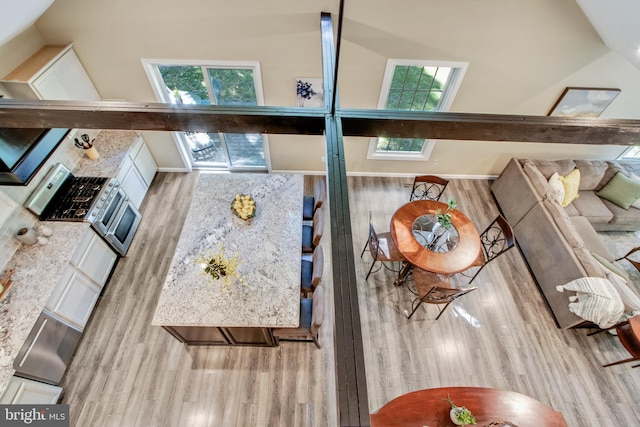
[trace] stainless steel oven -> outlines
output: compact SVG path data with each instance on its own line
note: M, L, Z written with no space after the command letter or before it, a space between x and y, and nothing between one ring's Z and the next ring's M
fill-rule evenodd
M115 178L93 177L74 177L63 164L56 164L28 200L26 206L42 220L73 221L83 221L90 222L95 230L117 252L122 256L126 255L141 220L141 215Z
M94 229L119 253L124 256L128 249L135 234L141 219L141 215L119 184L110 194L106 201L98 205L95 214L95 219L91 220Z

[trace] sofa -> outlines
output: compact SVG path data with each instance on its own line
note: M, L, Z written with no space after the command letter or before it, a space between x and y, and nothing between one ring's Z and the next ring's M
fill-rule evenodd
M640 231L640 208L626 205L629 200L633 202L640 187L640 161L560 160L537 160L512 158L492 185L491 190L502 213L513 228L517 243L559 328L594 326L594 319L585 319L576 307L576 299L590 295L572 285L581 284L580 280L590 280L600 286L606 286L604 294L628 295L628 288L619 292L609 289L607 283L614 282L611 288L619 287L621 277L623 285L628 278L600 239L596 231ZM563 194L556 194L558 179L564 182ZM579 175L579 180L569 185L565 182L573 175ZM575 194L573 199L564 199L572 190ZM611 313L612 322L619 313ZM625 309L630 305L623 301Z

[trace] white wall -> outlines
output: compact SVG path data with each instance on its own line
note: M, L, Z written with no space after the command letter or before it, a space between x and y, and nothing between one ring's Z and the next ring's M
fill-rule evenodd
M446 0L377 0L351 0L346 4L339 79L341 106L348 108L376 108L387 58L467 61L470 65L451 111L510 114L545 115L566 86L618 87L623 90L602 117L639 118L640 72L604 45L574 0L490 0L481 1ZM322 10L333 13L336 28L338 1L301 2L297 0L248 0L239 2L186 0L180 2L133 0L115 5L109 2L69 0L55 2L35 25L42 43L74 43L74 49L104 99L151 102L156 100L139 59L148 58L227 60L260 60L266 105L295 106L295 77L321 77L319 17ZM578 157L582 155L613 158L622 149L548 144L510 144L490 142L438 141L431 157L439 163L375 161L365 159L368 139L345 139L348 171L356 172L414 173L427 172L462 175L489 175L498 173L510 156ZM273 170L323 170L323 164L318 159L325 149L321 138L303 137L307 148L301 150L295 137L278 135L269 135ZM170 134L143 135L161 167L169 168L181 166ZM29 43L13 47L10 53L0 45L0 64L6 67L35 49L33 36Z

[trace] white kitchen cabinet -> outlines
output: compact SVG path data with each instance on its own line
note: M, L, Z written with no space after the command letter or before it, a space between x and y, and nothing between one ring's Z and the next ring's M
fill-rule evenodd
M45 308L56 317L81 331L83 330L100 295L101 289L92 281L86 276L69 265L65 270L59 282L47 301Z
M117 258L117 255L105 241L96 233L91 229L87 231L71 259L72 264L80 271L96 283L101 289L107 281L107 280Z
M157 170L157 165L149 150L141 136L139 136L121 163L115 178L119 181L121 186L132 201L136 208L140 208L145 196Z
M56 404L58 401L62 392L62 387L42 383L24 378L13 376L10 381L5 391L0 399L0 403L5 404Z
M86 233L53 291L47 301L45 308L57 318L81 331L83 330L92 312L117 258L116 253L90 228Z
M55 46L49 45L43 47L0 81L13 98L20 99L74 100L100 101L100 97L96 89L73 50L72 45L62 46Z

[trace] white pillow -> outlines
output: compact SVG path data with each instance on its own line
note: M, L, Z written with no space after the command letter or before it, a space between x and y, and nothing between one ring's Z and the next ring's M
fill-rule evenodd
M565 189L559 174L555 171L550 177L548 181L549 187L549 191L548 196L551 200L555 201L560 204L561 204L564 198L565 194Z
M576 296L570 297L568 307L570 311L586 320L593 322L603 329L616 325L623 316L625 309L622 299L612 283L608 279L596 277L583 277L574 280L564 285L560 285L556 286L557 291L569 290L576 291Z

